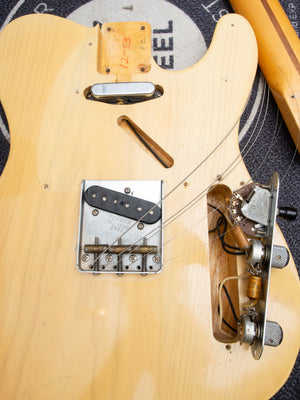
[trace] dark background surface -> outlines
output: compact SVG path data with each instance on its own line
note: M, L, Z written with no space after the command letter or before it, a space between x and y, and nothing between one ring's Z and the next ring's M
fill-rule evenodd
M239 141L244 160L253 180L263 183L267 182L272 171L277 170L281 179L279 205L286 205L297 207L300 201L300 158L291 139L270 92L266 89L265 95L260 102L260 111L247 129L245 137ZM232 11L228 1L224 0L169 0L170 3L174 4L190 17L200 30L208 47L212 37L217 20L224 14ZM36 12L45 12L66 17L80 6L89 2L84 0L62 1L47 0L43 1L31 0L0 1L0 27L13 19L25 14ZM272 399L278 400L300 400L300 359L299 355L296 364L287 382L283 387ZM300 264L300 251L298 247L298 236L300 231L298 218L294 221L289 223L277 220L286 239L293 256L299 272ZM299 37L300 23L300 0L280 0L282 4ZM259 85L260 73L258 72L250 100L241 120L241 129L245 126L253 107ZM3 169L9 153L9 142L0 131L0 173ZM0 116L6 128L2 126L1 130L4 134L8 129L3 110L0 110ZM136 5L137 0L123 2L125 7ZM254 130L250 148L247 141ZM93 20L101 22L101 16L97 15ZM119 21L117 13L114 21ZM161 7L164 7L163 0L161 0ZM160 13L159 9L154 12ZM145 21L147 15L145 10Z

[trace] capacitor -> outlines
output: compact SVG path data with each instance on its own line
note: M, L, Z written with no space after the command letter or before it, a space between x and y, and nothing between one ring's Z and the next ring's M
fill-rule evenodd
M261 289L262 283L262 278L259 276L254 275L250 275L248 279L248 281L247 296L248 296L250 300L258 300L260 296Z

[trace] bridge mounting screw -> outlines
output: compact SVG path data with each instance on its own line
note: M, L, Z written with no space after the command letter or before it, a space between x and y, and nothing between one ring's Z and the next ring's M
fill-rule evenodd
M154 257L152 258L153 262L157 264L158 263L160 262L160 257L158 255L154 255L156 256L152 256Z
M81 257L82 261L85 262L89 261L89 255L85 253L83 253Z

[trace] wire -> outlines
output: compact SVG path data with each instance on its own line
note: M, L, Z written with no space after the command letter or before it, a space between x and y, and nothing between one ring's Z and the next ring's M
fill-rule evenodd
M231 276L226 278L220 283L219 288L219 294L218 292L219 302L218 306L219 310L219 330L225 335L231 337L231 335L226 332L222 329L223 315L223 309L221 296L224 284L229 280L240 279L248 278L248 274L244 274L246 275L236 276Z
M227 253L233 255L245 255L245 251L239 251L241 250L237 247L232 246L227 243L226 243L224 238L226 233L228 224L225 215L218 208L210 204L208 204L208 206L214 209L221 215L218 219L216 225L216 227L210 230L209 229L209 233L213 233L213 232L217 231L219 239L220 239L222 246L223 250ZM222 233L220 229L223 224L224 224L224 228ZM235 250L236 251L231 251L231 250Z

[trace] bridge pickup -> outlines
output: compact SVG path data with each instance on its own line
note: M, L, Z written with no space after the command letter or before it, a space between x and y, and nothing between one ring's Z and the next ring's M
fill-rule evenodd
M161 209L156 204L149 201L106 188L99 186L90 186L84 193L84 199L90 206L137 221L148 224L155 224L161 217Z
M163 196L163 182L156 180L116 180L112 181L104 180L84 180L81 185L79 223L77 254L77 267L80 272L95 274L112 274L118 276L129 274L140 274L144 276L158 273L162 270L163 250L162 232L163 210L162 200ZM123 214L115 212L118 204ZM129 214L133 208L134 218Z

